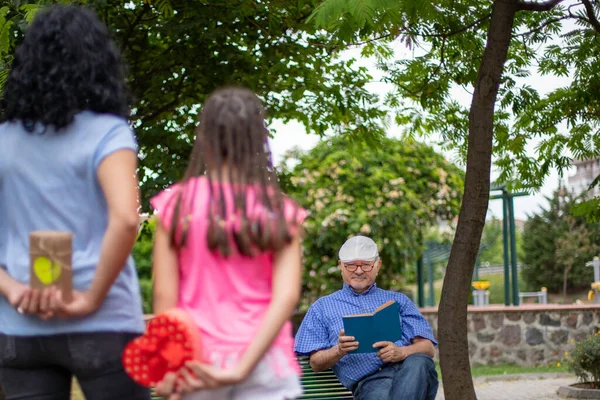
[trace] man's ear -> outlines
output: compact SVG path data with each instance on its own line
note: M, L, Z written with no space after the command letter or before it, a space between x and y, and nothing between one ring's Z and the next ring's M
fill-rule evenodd
M382 261L381 258L379 258L376 263L377 265L377 273L379 272L382 265Z

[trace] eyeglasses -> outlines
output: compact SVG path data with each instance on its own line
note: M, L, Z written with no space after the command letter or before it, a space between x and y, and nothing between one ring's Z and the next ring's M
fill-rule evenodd
M351 264L346 264L344 263L345 268L350 272L354 272L360 267L363 272L370 272L374 267L376 261L374 261L370 264L363 265Z

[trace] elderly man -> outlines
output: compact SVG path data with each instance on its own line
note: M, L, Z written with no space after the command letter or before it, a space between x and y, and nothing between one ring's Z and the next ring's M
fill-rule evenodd
M374 241L364 236L355 236L346 241L339 251L339 264L344 283L343 288L316 301L309 309L296 335L295 349L297 353L310 356L310 367L316 372L332 368L341 383L352 391L356 400L434 400L438 389L438 380L433 359L436 342L430 326L412 302L403 294L378 288L374 282L381 267L377 246ZM402 324L402 339L395 342L377 342L373 346L378 352L354 354L347 354L358 347L358 342L352 337L345 335L343 328L343 315L369 313L389 300L397 301Z

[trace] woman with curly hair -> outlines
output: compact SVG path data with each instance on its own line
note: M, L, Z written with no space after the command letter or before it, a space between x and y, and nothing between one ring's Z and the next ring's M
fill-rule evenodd
M39 13L30 26L16 52L1 104L3 122L0 126L0 297L0 383L7 399L69 400L72 377L76 377L87 399L149 399L149 391L135 384L125 373L120 360L125 345L143 332L144 327L138 279L131 253L137 234L138 218L137 144L128 122L129 113L123 63L106 27L89 9L72 6L53 6ZM36 290L29 287L29 233L41 230L73 232L72 274L74 292L68 304L56 289Z

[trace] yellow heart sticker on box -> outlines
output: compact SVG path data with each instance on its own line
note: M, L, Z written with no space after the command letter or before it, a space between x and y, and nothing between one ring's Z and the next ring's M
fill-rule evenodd
M48 285L56 281L60 278L61 273L61 269L60 265L52 262L49 258L42 256L35 258L34 265L34 270L37 277L43 285Z

